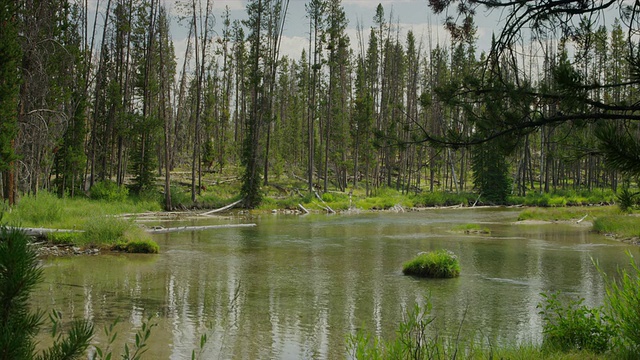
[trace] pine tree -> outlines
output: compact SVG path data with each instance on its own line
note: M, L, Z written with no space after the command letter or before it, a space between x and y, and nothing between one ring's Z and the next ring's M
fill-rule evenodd
M18 37L18 8L19 2L12 0L1 0L0 5L0 173L3 186L0 190L0 199L8 199L9 205L13 205L15 198L13 162L16 158L14 143L17 132L17 115L20 84L20 75L18 71L22 54Z

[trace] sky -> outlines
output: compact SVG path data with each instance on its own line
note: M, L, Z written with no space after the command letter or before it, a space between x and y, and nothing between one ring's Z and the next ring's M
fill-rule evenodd
M361 25L366 40L370 29L373 25L373 19L378 3L384 7L386 21L400 26L400 35L403 42L408 30L412 30L418 41L423 40L425 48L430 34L432 43L448 43L448 35L443 26L444 16L435 16L429 8L427 0L343 0L342 3L348 19L347 33L351 40L351 45L357 53L357 26ZM306 0L290 0L281 46L281 55L285 55L298 60L303 49L308 47L309 25L305 10ZM219 35L222 31L222 17L225 7L229 7L231 20L246 18L246 0L218 0L213 3L214 8L213 12L217 20L215 30ZM177 57L182 58L186 45L188 31L186 23L180 25L177 20L178 11L175 0L164 0L166 6L174 16L171 30ZM484 21L484 14L478 14L477 22L478 26L478 45L481 50L489 47L492 30L490 26L496 22ZM483 22L489 26L483 26Z
M348 21L346 33L351 39L350 43L355 53L359 52L358 46L357 29L359 25L363 30L365 45L368 40L369 29L373 26L373 19L378 4L382 4L387 22L400 27L400 40L404 43L407 31L412 30L418 42L426 49L430 40L432 44L448 44L449 36L443 25L446 15L435 15L428 6L428 0L343 0L342 2ZM298 60L303 49L308 48L309 24L306 16L305 5L309 0L290 0L280 50L281 54ZM181 4L189 10L193 0L161 0L171 16L171 34L178 63L181 64L187 44L188 28L188 21L179 22ZM222 18L226 7L229 7L231 20L242 20L246 18L246 10L247 0L213 0L213 13L216 19L215 34L222 34ZM484 13L480 11L476 15L478 53L489 48L492 31L498 31L497 24L501 15L493 13ZM87 0L89 7L89 18L93 19L96 10L100 8L96 36L101 37L107 0ZM195 0L201 2L203 7L207 0Z

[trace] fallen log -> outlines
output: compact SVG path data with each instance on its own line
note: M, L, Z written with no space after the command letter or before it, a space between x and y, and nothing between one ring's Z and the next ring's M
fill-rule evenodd
M219 212L227 210L234 207L236 205L240 203L245 199L243 198L233 203L220 208L211 210L204 213L199 214L199 215L204 216Z
M41 228L29 228L13 227L9 228L17 230L24 232L27 236L42 237L47 234L54 233L80 233L84 232L83 230L67 229L63 229Z
M303 205L299 203L298 206L306 213L304 214L309 214L309 212Z
M146 232L154 234L175 232L186 231L196 231L214 229L230 228L253 227L258 226L252 222L247 224L233 224L217 225L195 226L172 227L170 228L157 227L145 229Z

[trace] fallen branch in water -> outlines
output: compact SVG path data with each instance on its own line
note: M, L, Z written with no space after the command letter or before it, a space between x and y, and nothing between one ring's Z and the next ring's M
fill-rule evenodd
M258 226L252 222L248 224L233 224L217 225L195 226L172 227L170 228L157 227L145 229L146 232L155 234L160 233L165 233L185 231L194 231L214 229L230 228L253 227Z

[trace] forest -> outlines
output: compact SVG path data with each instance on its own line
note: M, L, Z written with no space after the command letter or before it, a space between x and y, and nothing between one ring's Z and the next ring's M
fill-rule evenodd
M639 92L640 58L638 54L636 5L613 1L546 1L502 2L430 0L429 5L434 14L449 14L443 25L451 34L446 44L402 29L391 11L380 4L371 14L374 26L359 30L356 39L347 36L348 21L341 0L311 0L305 5L308 43L297 58L281 55L281 43L289 4L287 0L249 0L244 19L232 19L228 10L215 14L212 0L178 0L171 15L160 0L102 0L92 11L88 0L0 0L0 198L11 206L22 195L46 191L72 197L86 194L96 183L108 181L137 193L162 190L165 208L172 209L171 186L178 174L189 182L192 201L211 184L203 183L203 173L236 173L245 208L252 208L261 203L262 187L283 178L299 179L307 192L350 191L362 188L367 196L384 187L407 193L428 191L477 192L485 203L501 204L510 194L548 193L558 189L616 189L635 185L640 166ZM492 8L505 13L488 49L479 50L474 14L481 8ZM170 30L176 20L189 31L185 53L177 55Z

